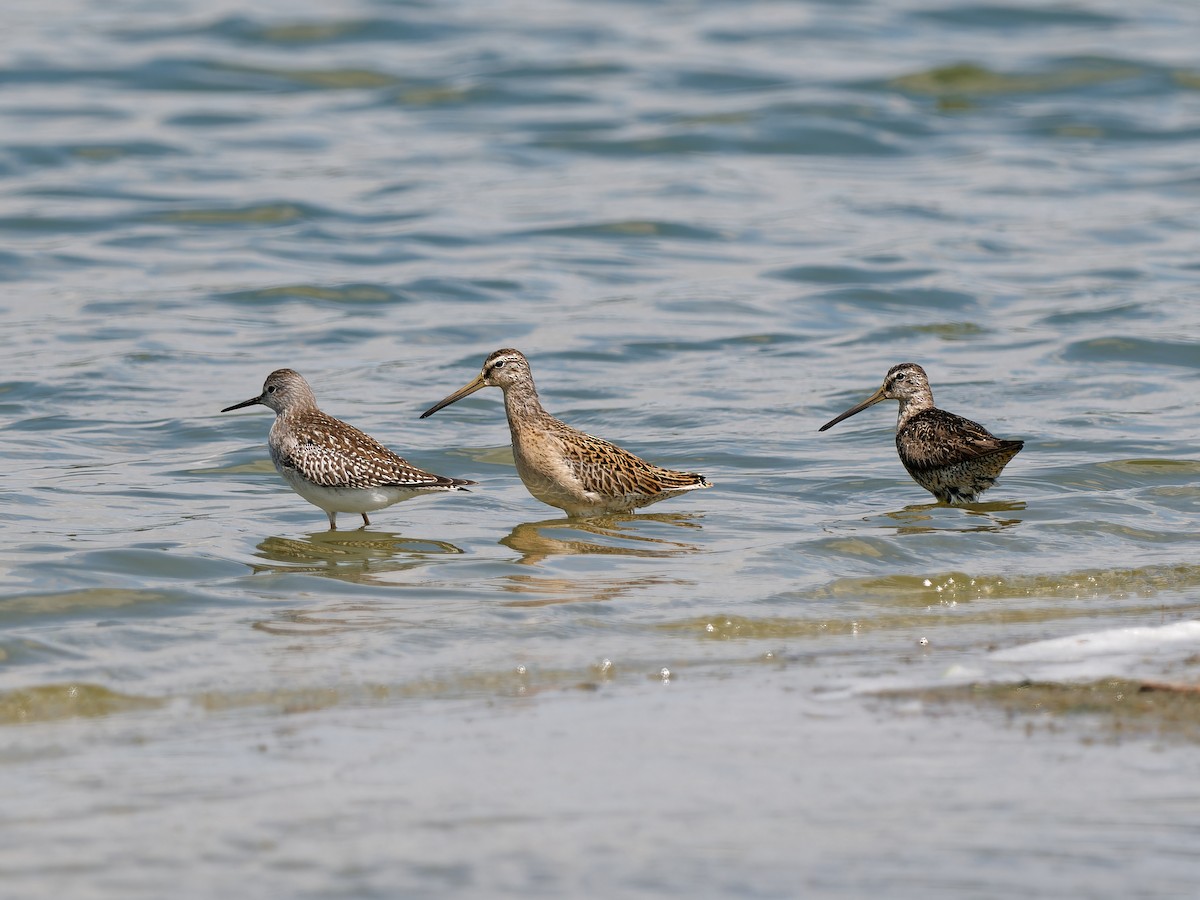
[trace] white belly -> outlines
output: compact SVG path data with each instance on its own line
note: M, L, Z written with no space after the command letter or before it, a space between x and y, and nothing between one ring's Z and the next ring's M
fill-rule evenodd
M306 500L326 512L363 513L381 509L429 491L416 489L396 487L356 488L327 487L314 484L303 478L296 470L284 468L279 472L294 491Z

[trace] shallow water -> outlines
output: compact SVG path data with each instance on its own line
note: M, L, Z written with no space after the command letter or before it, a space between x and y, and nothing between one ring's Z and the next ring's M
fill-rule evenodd
M268 883L278 895L360 897L409 894L861 896L1168 895L1194 891L1200 794L1194 745L1150 732L1098 740L1086 716L1020 722L987 705L934 707L893 693L989 681L1137 678L1197 682L1194 622L1200 609L1200 307L1195 235L1200 184L1199 8L1173 3L1116 4L533 2L487 5L367 2L95 4L58 0L8 9L0 51L0 240L4 534L0 645L0 769L5 787L0 870L7 897L210 895ZM625 518L568 522L530 497L515 475L498 391L481 392L421 422L418 413L473 377L490 350L524 349L550 411L662 464L706 473L716 485ZM482 482L472 494L415 500L374 514L371 529L326 532L323 514L288 491L266 458L267 411L218 414L284 364L304 373L327 410L369 431L424 468ZM905 475L894 452L890 403L817 434L818 426L873 391L894 362L922 362L939 402L1027 445L976 508L940 508Z

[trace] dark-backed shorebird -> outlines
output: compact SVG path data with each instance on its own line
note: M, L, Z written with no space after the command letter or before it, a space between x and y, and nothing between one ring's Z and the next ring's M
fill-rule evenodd
M488 356L477 378L422 413L421 419L489 385L502 388L517 471L530 493L540 501L565 511L570 517L630 511L687 491L711 486L703 475L670 470L650 463L609 442L580 431L555 418L541 406L526 356L514 349L500 349Z
M1024 441L997 438L980 424L936 407L926 373L920 365L903 362L889 370L880 388L869 398L832 419L818 430L823 431L885 399L899 400L899 408L895 440L900 459L911 477L943 503L962 504L975 502L979 494L991 487L1005 466L1023 447Z
M320 410L310 386L297 371L281 368L269 374L260 395L221 410L225 412L257 404L269 407L277 414L269 433L268 444L274 466L297 494L326 512L331 530L336 528L336 515L340 512L361 514L365 526L370 524L367 513L424 494L461 490L477 482L435 475L417 468L362 431Z

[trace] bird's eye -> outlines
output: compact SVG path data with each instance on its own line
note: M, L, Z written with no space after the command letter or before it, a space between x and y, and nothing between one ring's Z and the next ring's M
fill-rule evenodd
M903 373L899 373L894 376L894 380L898 382L905 381L907 376Z
M276 385L271 385L267 387L267 392L272 394L276 392Z
M504 367L506 360L498 360L493 364L493 368L498 369Z

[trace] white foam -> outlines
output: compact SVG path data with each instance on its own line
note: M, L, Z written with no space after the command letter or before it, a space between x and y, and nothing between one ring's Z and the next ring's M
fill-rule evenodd
M1176 681L1194 681L1200 672L1186 661L1200 652L1200 621L1185 621L1162 626L1117 628L1028 643L958 660L935 672L928 668L901 673L857 679L838 690L830 690L828 696L842 696L983 683L1004 684L1028 680L1040 682L1080 682L1116 678Z
M1025 677L1041 680L1076 680L1109 677L1128 677L1152 671L1154 675L1162 675L1164 668L1175 669L1188 656L1200 651L1200 621L1188 621L1153 627L1136 627L1112 629L1035 642L993 652L987 657L990 663L999 664L998 671L990 665L994 675L1015 670Z

